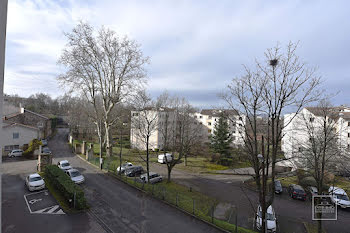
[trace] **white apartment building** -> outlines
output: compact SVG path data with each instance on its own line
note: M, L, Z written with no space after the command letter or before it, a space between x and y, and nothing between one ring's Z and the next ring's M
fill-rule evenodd
M200 112L192 114L193 120L193 124L197 126L201 125L200 129L200 135L202 143L208 143L210 140L210 136L213 135L215 126L219 119L222 111L229 116L228 122L229 124L229 128L232 133L233 139L232 146L236 146L244 144L244 128L245 116L239 116L236 111L226 110L205 109ZM169 109L163 109L159 110L147 110L148 118L151 119L155 119L154 128L149 141L149 146L151 150L158 149L163 149L164 143L164 138L163 133L165 128L166 122L166 118L169 123L170 127L168 128L172 128L176 122L175 119L175 114L173 110ZM139 114L145 114L145 111L131 111L131 126L130 139L131 147L143 150L145 150L145 142L143 136L140 137L140 131L135 127L135 123L141 119Z
M286 159L290 159L288 161L284 161L279 165L295 168L303 166L302 162L298 157L301 153L303 149L303 145L306 145L310 139L310 136L307 129L307 126L318 127L322 126L323 119L316 107L306 107L297 115L294 113L284 115L284 127L282 132L283 136L282 141L281 148L284 153ZM345 148L345 150L350 150L350 108L343 106L332 108L332 115L326 120L333 121L335 127L335 131L338 135L339 148Z

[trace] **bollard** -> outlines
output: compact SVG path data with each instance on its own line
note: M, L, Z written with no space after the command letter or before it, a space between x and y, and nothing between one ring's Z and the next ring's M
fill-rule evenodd
M212 206L211 210L212 208L211 215L211 220L213 224L214 220L214 206Z
M165 193L166 189L164 187L163 192L163 200L165 200Z
M176 206L178 206L178 193L176 193Z
M136 177L134 177L134 186L136 186Z
M154 185L152 183L152 195L154 195Z
M193 199L193 215L195 215L195 199Z

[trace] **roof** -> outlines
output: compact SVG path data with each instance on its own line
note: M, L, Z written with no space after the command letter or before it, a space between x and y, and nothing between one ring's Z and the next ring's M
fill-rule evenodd
M202 115L208 115L216 117L221 116L219 115L223 112L224 114L231 115L239 115L239 114L237 110L225 109L203 109L201 112Z
M316 116L318 116L322 117L326 114L329 117L333 119L338 119L341 113L342 114L348 116L350 120L350 112L344 112L345 107L339 106L341 107L332 107L328 108L320 107L308 107L304 108L306 109Z
M5 128L17 126L25 128L28 128L34 130L38 130L40 129L32 126L22 124L14 122L8 122L10 123L5 122L3 123L8 125L3 125L3 128Z
M49 118L40 114L36 113L26 109L22 110L25 112L27 112L31 114L35 115L44 119L48 120ZM16 112L18 113L14 113L7 115L6 115L3 117L9 119L19 115L24 114L21 112Z
M42 177L37 173L33 173L35 174L30 174L29 177L31 178L38 177Z
M342 188L330 186L332 187L328 188L330 189L328 190L332 192L333 190L333 193L338 194L346 194L346 193Z

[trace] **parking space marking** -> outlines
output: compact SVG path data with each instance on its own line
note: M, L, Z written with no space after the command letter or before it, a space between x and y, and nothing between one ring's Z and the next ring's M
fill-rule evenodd
M60 215L65 214L63 211L54 199L49 194L47 190L37 192L24 195L24 198L27 205L28 209L31 214L56 214ZM44 206L49 204L52 206L46 207ZM39 198L35 198L38 196L39 194ZM36 196L31 196L34 195ZM39 206L39 211L38 209Z

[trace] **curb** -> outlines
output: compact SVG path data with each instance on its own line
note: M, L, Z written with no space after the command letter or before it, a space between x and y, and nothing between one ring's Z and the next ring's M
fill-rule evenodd
M96 168L100 171L106 174L107 173L109 172L102 169L102 171L99 167L92 163L83 158L77 154L75 154L76 156L85 162L91 165Z
M110 176L128 185L129 186L134 188L142 192L156 200L157 200L171 207L175 208L180 211L208 225L221 231L226 233L230 233L230 231L228 231L215 225L214 224L200 218L178 207L177 206L160 199L156 198L155 198L151 195L143 190L130 184L123 180L118 178L117 176L107 171L101 170L101 171ZM76 153L76 157L77 156L82 160L99 169L99 170L101 169L97 166L82 158L78 155Z

